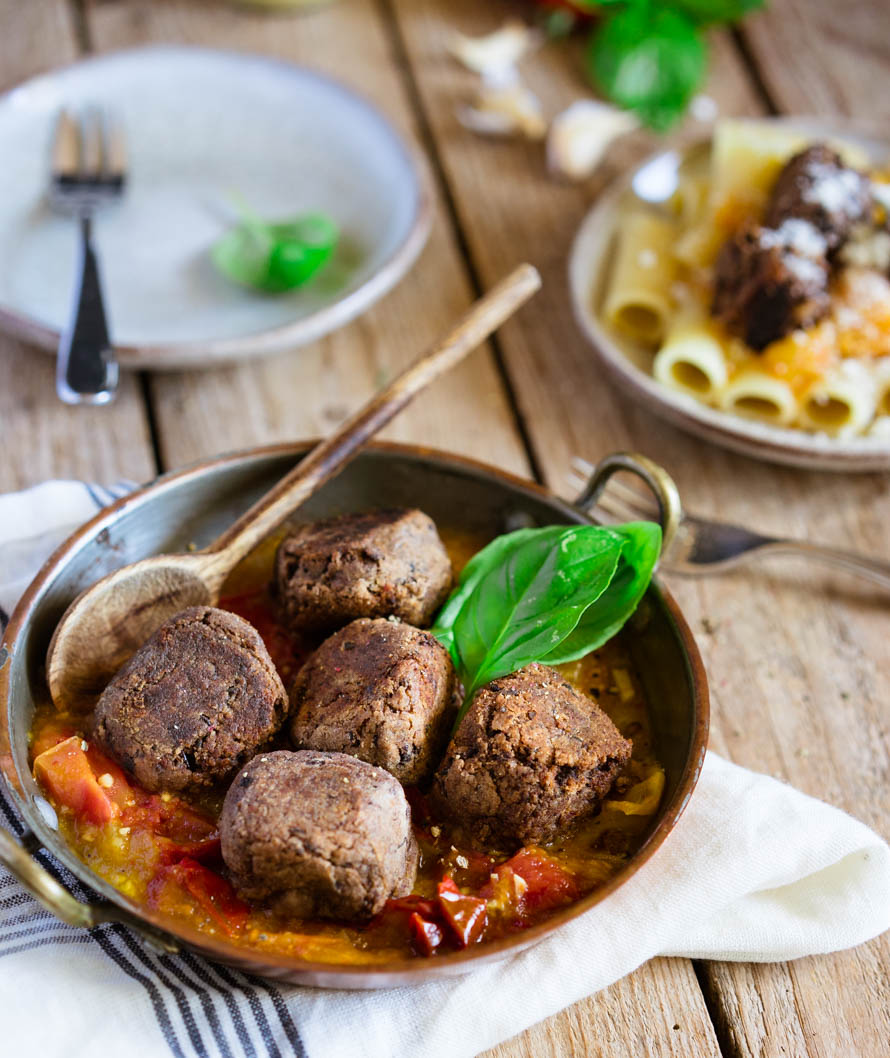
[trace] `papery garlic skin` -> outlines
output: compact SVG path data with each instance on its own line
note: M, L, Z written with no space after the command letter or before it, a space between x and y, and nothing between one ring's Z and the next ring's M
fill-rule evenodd
M504 81L526 54L540 43L541 35L520 21L510 20L495 32L481 37L469 37L457 32L452 33L447 43L448 52L466 67L489 80Z
M614 140L639 128L640 122L633 114L597 100L587 99L576 101L554 119L550 127L547 145L548 166L553 173L574 180L584 179L592 173Z
M519 134L533 140L541 140L547 133L547 124L539 99L516 78L503 83L483 82L473 103L458 107L457 118L464 127L483 135L508 136Z

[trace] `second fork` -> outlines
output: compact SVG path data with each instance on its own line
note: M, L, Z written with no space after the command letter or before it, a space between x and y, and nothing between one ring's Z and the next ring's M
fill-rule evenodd
M66 109L61 112L57 124L52 157L50 200L55 209L77 218L80 229L80 252L70 321L62 335L58 351L56 389L61 401L70 404L105 404L113 399L118 384L119 370L110 341L99 270L92 238L92 216L97 208L122 194L125 179L123 142L119 130L110 130L104 117L94 108L78 123Z

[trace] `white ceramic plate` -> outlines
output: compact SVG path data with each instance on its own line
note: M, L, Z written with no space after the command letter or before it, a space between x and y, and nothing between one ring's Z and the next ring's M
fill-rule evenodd
M30 80L0 98L0 326L47 349L55 349L70 306L76 247L75 223L50 211L45 196L50 145L58 107L101 104L120 117L126 132L131 174L124 199L97 214L95 227L113 340L123 366L147 369L199 366L292 348L317 338L362 312L405 275L428 236L431 212L426 171L389 123L374 107L336 82L302 68L265 58L187 47L149 47L94 58ZM281 295L265 295L238 287L217 273L207 251L233 221L232 194L240 194L261 215L276 219L316 210L327 212L341 228L341 243L328 267L304 288Z
M652 351L614 332L599 315L609 270L620 205L626 196L642 195L647 202L669 197L680 158L676 151L661 151L650 157L632 172L617 180L599 199L587 215L574 240L569 263L569 278L573 307L577 321L611 376L645 406L670 422L709 441L763 460L807 468L840 471L890 470L890 437L860 437L843 439L757 422L728 414L702 404L690 396L661 386L651 375ZM816 139L843 138L861 143L877 162L885 160L890 150L861 135L852 135L849 128L810 118L780 118L771 119L799 129Z

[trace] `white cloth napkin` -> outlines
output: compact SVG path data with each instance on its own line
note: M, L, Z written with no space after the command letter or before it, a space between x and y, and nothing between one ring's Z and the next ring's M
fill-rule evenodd
M58 923L0 868L0 1014L3 1054L26 1054L37 1048L48 1058L120 1054L122 1045L142 1058L157 1056L355 1058L467 1058L613 982L657 954L742 961L783 960L842 949L867 941L890 927L890 847L859 821L774 779L748 771L709 753L697 788L683 817L656 855L608 899L531 950L462 977L375 993L312 990L265 982L191 956L156 956L122 926L102 926L87 933ZM0 497L0 604L6 609L55 544L78 522L94 512L107 494L78 483L53 482L27 492ZM43 853L40 860L81 898L90 896L81 883ZM14 830L21 826L0 793L0 822Z

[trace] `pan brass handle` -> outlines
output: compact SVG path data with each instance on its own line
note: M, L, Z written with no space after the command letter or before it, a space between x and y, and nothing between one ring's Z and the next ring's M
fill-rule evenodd
M72 896L52 875L33 858L29 849L38 844L37 839L27 831L21 843L6 830L0 827L0 861L41 905L62 921L76 927L91 928L106 922L116 922L127 926L138 932L153 949L167 953L176 953L181 949L172 938L148 925L126 910L106 901L85 903Z
M606 456L594 468L584 489L574 502L575 506L587 512L594 507L612 475L619 471L628 471L641 478L653 493L657 501L662 532L662 556L667 552L676 535L682 516L682 508L678 489L674 481L665 469L649 458L638 453L618 452Z

